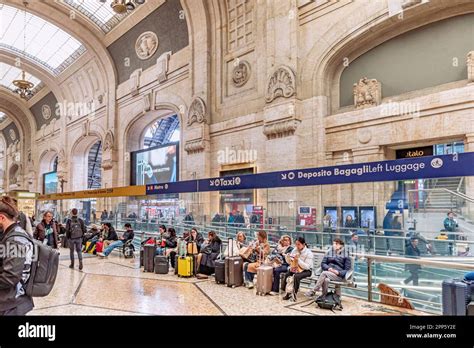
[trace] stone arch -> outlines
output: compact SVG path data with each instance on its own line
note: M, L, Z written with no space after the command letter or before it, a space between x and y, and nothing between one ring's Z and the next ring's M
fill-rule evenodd
M68 185L69 191L87 190L87 178L88 158L89 152L92 147L98 140L103 141L103 136L96 132L90 132L89 135L82 136L74 142L68 162L69 174L69 181Z
M349 63L378 45L395 37L422 26L455 16L474 12L474 3L463 0L455 0L450 2L436 3L430 2L414 8L405 10L403 20L396 20L397 17L389 17L387 7L374 14L366 21L364 11L353 10L346 21L340 21L327 30L333 34L329 35L322 34L320 39L316 41L308 54L302 66L298 79L302 88L302 100L316 96L324 96L329 97L329 110L335 111L339 106L339 79L345 67L343 63L346 58ZM332 37L335 33L341 33L330 45L324 37ZM320 53L324 46L324 52Z
M59 151L55 148L51 148L42 152L39 158L38 167L37 184L36 186L39 193L43 192L43 174L53 171L54 167L55 158L59 156Z
M141 113L132 117L124 131L124 151L129 154L134 151L142 149L142 143L146 131L148 127L159 119L174 115L178 115L180 126L180 144L183 144L183 135L185 131L184 126L185 125L184 118L186 107L184 103L180 97L175 95L170 95L166 96L161 96L157 103L154 110L145 113ZM123 170L125 185L130 184L130 161L123 161L124 165ZM179 146L179 168L182 168L182 164L184 151L183 146ZM168 102L162 100L168 97L170 101Z

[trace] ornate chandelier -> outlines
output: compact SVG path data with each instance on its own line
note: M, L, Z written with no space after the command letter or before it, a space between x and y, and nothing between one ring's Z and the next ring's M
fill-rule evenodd
M22 78L17 80L13 80L13 84L17 87L13 92L17 94L22 98L24 99L28 99L33 96L32 88L34 87L34 84L30 82L25 79L25 72L26 71L22 70Z
M111 5L111 7L114 11L115 12L119 14L122 14L128 11L133 11L136 7L137 5L141 5L146 1L144 0L112 0Z
M22 78L13 81L14 86L17 87L13 92L19 95L22 99L27 99L33 96L32 88L34 87L34 84L26 80L25 76L25 72L26 71L22 70ZM24 44L23 56L26 56L26 8L29 2L25 1L23 3L25 7L24 14L24 28L23 32Z

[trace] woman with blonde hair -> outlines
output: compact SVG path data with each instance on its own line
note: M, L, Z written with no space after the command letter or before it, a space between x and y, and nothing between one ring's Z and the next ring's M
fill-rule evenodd
M246 285L247 289L252 289L254 286L253 281L254 277L257 272L257 269L270 253L270 246L268 242L267 233L262 230L257 233L257 241L251 246L253 249L253 253L256 254L257 258L256 262L248 262L244 263L244 270Z

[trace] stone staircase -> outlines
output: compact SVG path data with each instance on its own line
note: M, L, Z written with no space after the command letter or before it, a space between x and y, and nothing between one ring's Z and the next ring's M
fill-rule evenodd
M429 193L429 194L427 199L425 203L425 209L432 211L450 211L448 210L459 211L463 203L457 197L446 191L433 191ZM434 187L436 189L446 189L455 192L457 191L461 178L438 178Z

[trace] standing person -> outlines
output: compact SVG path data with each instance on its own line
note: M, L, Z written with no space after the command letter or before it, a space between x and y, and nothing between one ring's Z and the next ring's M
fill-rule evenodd
M53 220L53 215L51 211L46 211L43 215L42 221L36 226L33 237L38 240L47 245L55 249L59 248L58 247L58 226Z
M283 289L285 289L288 277L293 276L294 283L294 288L292 293L287 293L283 298L283 300L288 300L291 298L292 301L296 301L296 296L299 289L300 282L304 278L310 277L312 273L314 258L312 251L307 247L304 237L298 237L295 242L295 247L291 253L285 257L287 262L290 266L287 272L284 276L283 285Z
M184 222L188 224L192 225L196 224L194 222L193 212L191 211L185 216L184 221Z
M104 209L102 213L101 214L100 218L102 222L106 221L108 218L108 214L107 210Z
M33 232L32 223L29 218L27 214L22 211L19 211L19 214L17 218L18 223L23 230L30 236L33 236ZM17 199L12 198L13 202L14 202L15 206L18 206L18 202Z
M415 264L405 264L405 270L410 272L410 276L405 279L401 284L405 285L412 281L414 286L418 286L419 282L419 272L421 268L421 265ZM420 258L420 251L418 248L418 242L419 242L418 238L412 238L409 244L406 249L406 257L411 258Z
M6 252L0 258L0 316L24 315L33 309L34 305L33 300L30 296L26 295L23 284L27 283L29 279L31 270L31 262L33 258L34 246L28 234L15 222L19 212L13 199L8 196L5 196L0 199L0 229L2 232L0 242L4 250L16 250L16 253Z
M70 259L71 263L69 268L74 269L74 250L76 250L78 256L79 264L79 270L83 270L82 253L81 251L82 247L82 239L83 235L87 232L85 224L83 220L77 216L78 211L75 207L71 211L71 218L67 220L66 227L66 233L70 250Z
M456 221L454 219L454 213L452 212L448 212L446 217L443 223L444 225L445 230L448 232L448 239L450 240L454 240L456 239L456 235L455 234L457 230L458 225Z

